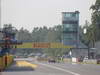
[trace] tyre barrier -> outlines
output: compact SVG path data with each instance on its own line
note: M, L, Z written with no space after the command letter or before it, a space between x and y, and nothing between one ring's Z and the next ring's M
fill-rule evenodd
M2 71L6 68L10 66L13 62L13 56L11 55L3 55L5 56L1 56L0 59L0 71Z

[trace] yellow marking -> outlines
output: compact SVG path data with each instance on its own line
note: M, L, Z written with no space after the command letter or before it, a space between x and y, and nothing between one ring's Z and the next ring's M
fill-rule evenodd
M18 61L16 62L17 66L22 67L28 67L37 68L37 65L36 64L32 64L28 62L24 61Z
M61 43L50 43L50 47L53 48L74 48L71 46L65 45Z
M24 43L22 44L17 46L17 48L33 48L33 43Z
M24 43L20 45L17 46L17 48L73 48L73 46L67 45L65 45L61 43L54 43L56 42L50 43L41 43L39 42L35 43L29 42L31 43Z

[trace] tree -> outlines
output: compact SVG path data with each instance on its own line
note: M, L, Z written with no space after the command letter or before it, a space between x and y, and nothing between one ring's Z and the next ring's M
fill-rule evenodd
M45 42L46 36L48 33L48 29L45 25L42 29L42 27L39 28L39 27L34 28L32 32L32 36L33 42Z
M86 22L83 28L81 29L83 32L81 36L82 38L81 39L84 44L88 46L94 47L95 46L96 36L95 38L96 34L96 27L95 29L94 25L92 25L86 21ZM84 34L84 30L85 28L86 32Z
M32 38L31 33L27 30L23 28L21 28L17 33L17 38L19 41L26 42L32 42Z
M95 30L93 31L95 34L95 39L96 41L100 40L100 0L96 0L95 4L90 7L90 10L91 8L93 12L92 13L92 19L91 17L92 24L92 28Z
M83 29L86 28L87 32L88 33L84 34L84 43L91 46L92 47L96 46L95 45L95 42L99 40L100 40L100 0L96 0L95 4L90 7L91 10L92 8L92 19L91 17L92 24L89 25L87 21L86 22L85 27L84 25Z

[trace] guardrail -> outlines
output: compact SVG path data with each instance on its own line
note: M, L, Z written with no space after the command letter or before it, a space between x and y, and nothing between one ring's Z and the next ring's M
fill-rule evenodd
M3 55L5 56L1 56L0 59L0 71L2 71L13 63L13 56L11 55Z

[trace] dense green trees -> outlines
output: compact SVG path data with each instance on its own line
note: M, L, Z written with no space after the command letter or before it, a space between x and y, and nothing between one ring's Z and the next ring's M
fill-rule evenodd
M84 33L83 39L84 37L84 42L92 47L96 46L95 45L95 42L98 41L100 41L100 0L96 0L95 4L90 7L91 11L92 9L91 23L92 24L85 24L83 28L83 29L86 28L87 29L87 33L85 35Z
M100 40L100 0L96 0L95 4L91 6L90 10L91 8L93 12L92 13L92 18L91 19L92 23L92 27L90 28L92 28L92 32L94 32L95 39L96 41Z
M27 30L23 28L22 28L18 31L17 32L16 36L19 41L26 42L31 42L32 41L32 37L30 32Z

